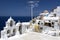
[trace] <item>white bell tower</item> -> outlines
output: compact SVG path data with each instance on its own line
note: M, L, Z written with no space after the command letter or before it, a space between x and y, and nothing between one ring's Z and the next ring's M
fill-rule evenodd
M11 18L13 17L11 17L7 20L6 25L7 26L11 27L15 25L15 21Z
M7 20L6 25L4 29L4 31L6 27L7 36L9 37L15 35L16 31L15 21L11 18L13 17L11 17Z

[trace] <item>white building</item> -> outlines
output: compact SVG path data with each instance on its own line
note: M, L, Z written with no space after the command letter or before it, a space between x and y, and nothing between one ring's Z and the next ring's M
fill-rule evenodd
M6 27L3 28L5 29L1 31L1 37L2 37L6 35L8 37L15 35L16 30L15 21L10 17L7 21L6 23ZM4 32L6 33L3 33Z
M60 14L60 10L59 12L60 8L60 7L56 7L58 8L54 9L54 11L49 13L46 9L43 13L42 13L36 18L35 18L29 22L22 22L22 24L19 20L17 23L10 17L6 22L6 25L2 31L1 32L1 38L7 38L15 35L19 35L27 32L27 31L31 32L30 31L36 32L34 31L47 34L55 36L60 36L60 16L57 14Z
M11 17L7 20L6 25L2 31L1 32L1 38L9 37L13 36L17 34L21 34L26 32L26 30L29 26L29 22L25 22L21 23L20 22L16 23L15 22Z

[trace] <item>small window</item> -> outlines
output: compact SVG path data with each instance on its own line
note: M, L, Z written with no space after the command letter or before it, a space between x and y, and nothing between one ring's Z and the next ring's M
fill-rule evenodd
M34 18L32 21L33 25L35 22Z
M56 14L54 14L54 17L56 17Z
M13 29L13 37L15 35L16 31L16 29Z
M40 21L39 20L38 25L40 25Z
M10 30L8 30L7 33L8 35L10 32Z
M40 27L41 31L43 28L44 27Z
M51 23L54 25L54 22Z
M51 27L51 23L44 23L45 26L47 26Z
M49 22L51 22L50 19Z
M10 21L10 26L14 25L13 24L13 21Z
M16 29L13 29L13 33L17 32L16 31Z
M40 24L43 25L43 23Z
M54 21L57 22L58 22L58 20Z

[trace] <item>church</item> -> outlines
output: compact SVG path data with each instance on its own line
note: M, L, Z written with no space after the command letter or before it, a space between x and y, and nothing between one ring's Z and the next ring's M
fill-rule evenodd
M5 25L4 30L1 31L1 37L3 38L7 36L8 37L9 37L13 36L17 34L21 34L25 32L29 26L29 22L25 22L21 23L20 22L19 20L17 24L12 18L11 16L6 22L6 27Z

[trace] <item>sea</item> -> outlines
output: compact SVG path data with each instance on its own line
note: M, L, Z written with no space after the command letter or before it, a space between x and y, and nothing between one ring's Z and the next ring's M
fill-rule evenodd
M18 21L23 22L28 22L32 19L31 18L30 16L13 16L11 17L15 20L13 21L16 21L17 24ZM5 28L6 22L9 18L11 16L0 16L0 31L3 30L4 26Z

